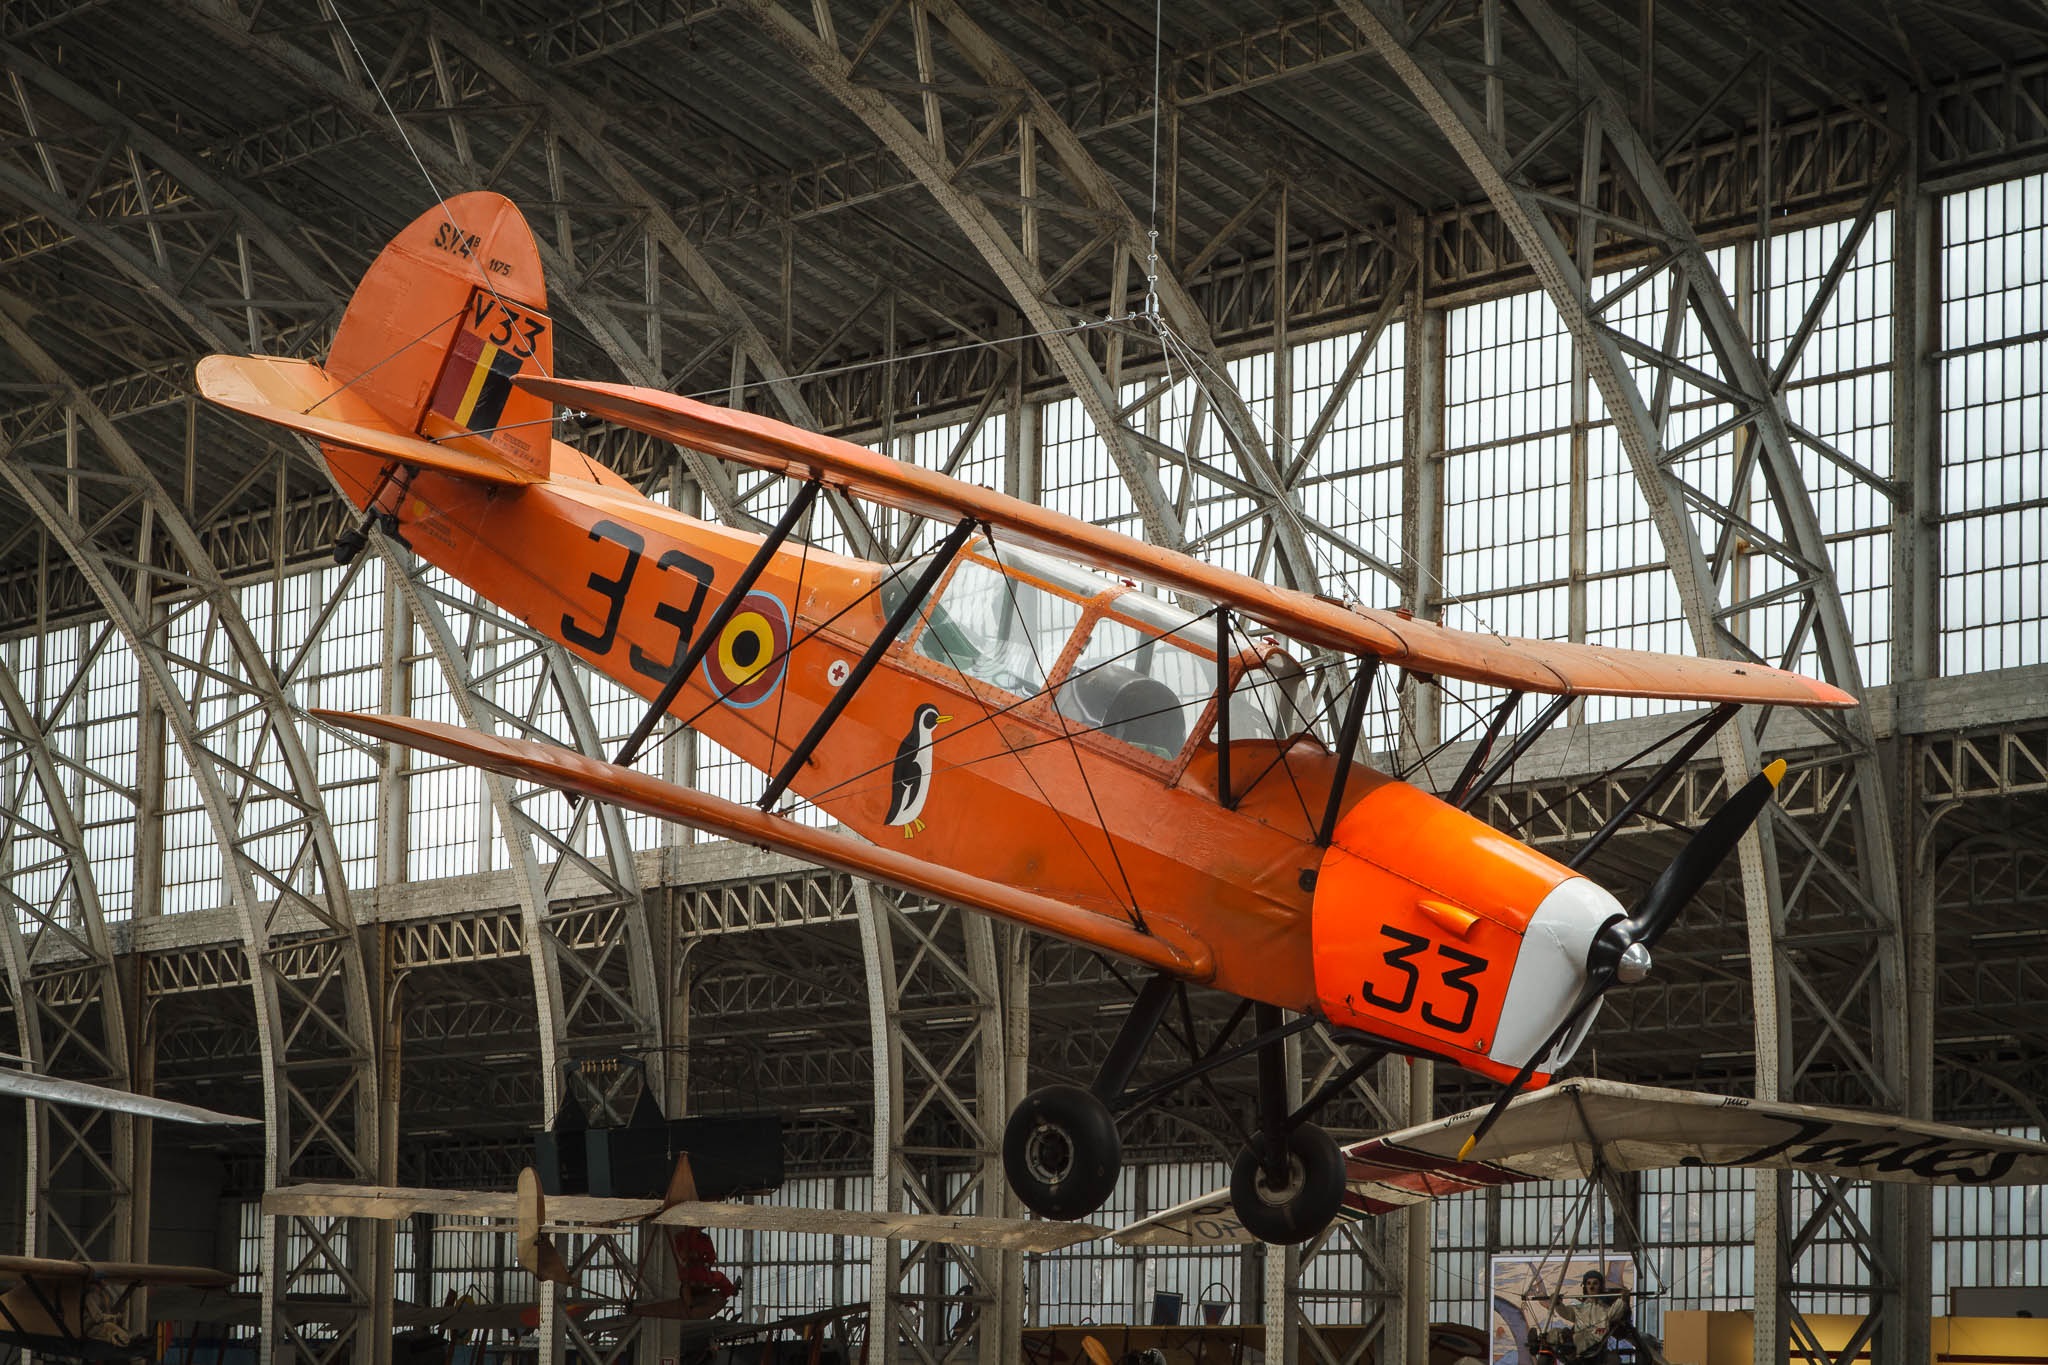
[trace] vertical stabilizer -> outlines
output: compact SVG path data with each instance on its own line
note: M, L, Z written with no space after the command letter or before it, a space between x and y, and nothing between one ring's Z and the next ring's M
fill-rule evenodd
M514 386L514 377L553 374L553 333L541 263L533 236L517 206L500 194L479 191L457 196L427 210L388 244L364 276L339 326L324 368L331 377L370 403L397 428L461 452L498 461L542 479L549 474L553 405ZM382 466L376 458L329 447L329 460L360 503L376 483Z

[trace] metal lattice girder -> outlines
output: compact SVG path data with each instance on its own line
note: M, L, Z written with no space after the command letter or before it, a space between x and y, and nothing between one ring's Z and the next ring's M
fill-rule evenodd
M542 1028L542 1071L550 1120L562 1099L560 1067L572 1037L597 1046L658 1046L660 1009L643 895L622 816L612 805L566 802L552 793L479 772L518 874L523 947L532 966ZM433 588L425 565L383 539L390 574L447 683L455 713L469 729L566 743L587 754L603 751L578 675L559 646L465 592Z
M29 212L0 224L0 260L12 265L75 240L84 240L129 284L154 299L199 337L222 345L231 338L247 349L296 354L325 341L336 316L330 287L274 222L179 148L19 48L0 44L0 60L9 75L17 120L28 133L28 155L0 161L0 197Z
M781 354L717 268L685 234L660 198L640 183L625 162L602 139L603 115L587 99L550 80L485 39L472 23L437 23L428 41L460 54L510 98L546 111L550 136L583 160L638 223L645 294L644 346L612 334L618 322L606 324L607 349L633 382L661 389L671 382L661 367L662 273L654 256L656 248L677 263L703 314L729 328L734 388L742 384L742 360L755 368L785 420L814 431L822 425L803 396ZM742 511L749 498L729 486L729 475L717 463L687 451L694 472L720 518L738 523L752 515ZM877 541L858 507L836 491L830 496L833 511L857 553L874 555ZM554 248L568 259L547 264L551 275L581 280L590 275L575 258L566 216L559 216ZM557 151L549 157L556 195L564 194ZM436 51L436 70L444 69L447 58ZM754 495L772 485L757 482ZM624 262L606 267L607 273L621 269Z
M1298 1357L1323 1365L1357 1365L1363 1361L1408 1362L1412 1357L1406 1339L1407 1250L1409 1213L1361 1219L1338 1219L1300 1250L1300 1268L1305 1271L1318 1256L1357 1258L1362 1269L1361 1286L1344 1309L1332 1314L1328 1306L1337 1291L1322 1288L1316 1294L1325 1311L1312 1315L1297 1293L1288 1306L1299 1341ZM1363 1104L1373 1131L1393 1131L1408 1125L1407 1058L1388 1058L1353 1082L1348 1098ZM1328 1027L1320 1024L1303 1036L1303 1092L1314 1095L1352 1062L1351 1049L1336 1041ZM1317 1318L1357 1324L1362 1328L1342 1351L1320 1331Z
M1483 70L1478 97L1468 94L1395 0L1340 0L1342 7L1457 151L1520 248L1574 340L1578 361L1604 401L1659 535L1695 647L1715 656L1758 658L1743 626L1747 614L1778 602L1797 602L1797 620L1774 663L1791 664L1810 650L1827 676L1860 698L1863 683L1848 622L1796 445L1826 446L1796 427L1785 407L1783 384L1886 186L1882 174L1837 264L1775 370L1764 362L1658 162L1572 29L1542 0L1504 0L1534 36L1546 69L1522 73L1502 62ZM1767 820L1762 838L1744 840L1741 865L1748 920L1759 1095L1790 1093L1824 1047L1864 1075L1872 1102L1893 1107L1905 1102L1903 1013L1882 1006L1904 992L1904 958L1887 793L1869 717L1860 709L1814 723L1824 743L1840 751L1852 777L1820 821ZM1520 178L1498 116L1502 85L1524 75L1527 83L1562 80L1583 121L1583 169L1576 199L1544 193ZM1758 1183L1755 1272L1759 1283L1782 1286L1774 1304L1760 1297L1756 1322L1759 1355L1780 1350L1781 1321L1801 1322L1783 1287L1793 1280L1798 1247L1779 1239L1788 1180ZM1664 439L1675 385L1711 394L1734 410L1714 435L1726 439L1732 476L1717 496L1685 458L1706 442L1671 448ZM1654 283L1670 291L1661 348L1637 340L1604 316L1618 298ZM1595 251L1618 241L1647 254L1650 264L1602 299L1590 287ZM1755 737L1744 727L1726 727L1718 740L1724 768L1747 773L1757 764ZM1704 335L1709 356L1694 363L1675 353L1688 320ZM1830 933L1832 950L1802 940L1801 909ZM1631 361L1647 365L1655 379L1648 399L1631 373ZM1601 201L1605 172L1626 188L1627 197ZM1770 564L1768 576L1735 562L1740 553ZM1491 15L1503 13L1502 0L1480 0ZM1855 464L1837 451L1820 449L1833 462ZM1845 941L1845 920L1862 931Z
M873 1070L875 1208L900 1212L1016 1216L1014 1202L1001 1168L1001 1133L1023 1071L1023 934L956 907L937 906L859 881L853 887L866 969ZM1015 1365L1022 1347L1014 1325L1022 1320L1021 1255L987 1248L923 1246L917 1263L904 1263L900 1241L874 1240L868 1341L883 1343L878 1359L895 1359L900 1351L927 1365L971 1359L984 1365ZM921 1268L915 1288L905 1282Z
M98 648L83 652L68 680L38 667L50 690L35 689L41 712L25 696L5 651L0 649L0 934L22 1055L33 1070L125 1089L130 1085L130 1040L122 991L75 794L133 809L133 796L78 753L65 753L50 741L51 730L71 723L88 690L81 685ZM23 1253L64 1258L135 1259L137 1254L136 1191L138 1121L127 1116L69 1106L28 1105ZM49 1197L57 1179L63 1180L63 1199Z
M1072 186L1078 196L1099 185L1101 175L1083 155L1078 166L1064 156L1071 139L1002 53L962 16L935 11L921 3L908 6L905 21L915 25L920 80L929 92L918 98L922 127L885 94L857 79L856 64L842 53L828 3L815 6L816 30L772 0L744 0L741 6L831 94L856 116L912 171L988 264L1017 305L1027 326L1042 338L1059 371L1081 403L1122 474L1150 540L1177 548L1185 542L1183 523L1160 480L1158 458L1120 418L1121 401L1111 380L1073 326L1084 319L1058 301L1055 290L1063 268L1048 270L1039 258L1037 215L1042 212L1076 212L1092 221L1102 219L1109 205L1061 206L1043 195L1035 147L1039 136L1054 140L1070 178L1078 168L1091 179ZM988 197L959 182L935 79L932 22L935 13L962 48L961 57L1012 74L990 78L999 107L983 119L969 146L978 146L1018 121L1025 148L1014 193L1017 223L1014 231L998 217ZM1098 243L1117 252L1119 276L1127 279L1134 236L1141 263L1144 242L1128 210L1111 192L1117 218L1102 223L1097 232Z
M94 408L20 323L0 309L0 340L45 386L68 397L85 432L67 466L30 465L11 450L0 456L0 474L80 569L136 662L194 787L222 859L221 880L240 921L252 969L253 1005L263 1049L267 1181L285 1180L313 1151L324 1150L363 1180L377 1170L376 1083L370 1004L342 863L288 699L240 609L235 593L214 569L184 515L112 422ZM280 969L280 956L304 953L311 943L326 946L329 966L316 981L290 981ZM264 1295L272 1301L286 1280L282 1246L266 1235ZM116 512L140 508L138 540L120 541L127 524ZM204 621L197 658L182 619ZM347 1283L360 1286L349 1265L329 1265ZM322 1254L340 1249L333 1240L320 1240Z

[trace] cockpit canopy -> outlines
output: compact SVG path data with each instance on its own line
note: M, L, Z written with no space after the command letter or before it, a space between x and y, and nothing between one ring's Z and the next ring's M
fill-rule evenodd
M1175 759L1198 737L1214 741L1213 726L1201 735L1203 715L1216 696L1216 637L1214 624L1132 587L1035 551L972 540L908 634L909 646L915 653L1021 699L1048 693L1057 712L1102 735L1160 759ZM1311 727L1299 704L1302 669L1274 646L1241 668L1230 698L1229 732L1232 739L1286 739ZM882 593L885 612L901 602L915 568L898 575Z

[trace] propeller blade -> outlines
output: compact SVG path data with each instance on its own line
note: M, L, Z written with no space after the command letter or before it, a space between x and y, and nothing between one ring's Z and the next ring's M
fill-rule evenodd
M1535 1073L1542 1061L1549 1057L1588 1011L1595 1006L1614 976L1613 967L1591 971L1580 995L1548 1038L1533 1052L1511 1081L1507 1083L1478 1125L1460 1148L1458 1160L1463 1161L1498 1120L1508 1105Z
M1633 941L1652 948L1687 904L1712 875L1769 803L1787 768L1784 759L1775 760L1731 796L1693 836L1658 877L1630 921Z

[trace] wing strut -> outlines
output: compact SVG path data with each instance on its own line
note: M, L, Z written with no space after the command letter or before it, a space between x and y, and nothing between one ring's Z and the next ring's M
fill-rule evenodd
M816 478L805 481L774 528L770 531L706 625L691 644L614 760L620 766L631 766L662 716L666 714L688 679L723 632L766 567L806 513L823 486Z
M1620 828L1663 789L1681 769L1740 709L1736 703L1723 704L1695 725L1694 732L1659 768L1568 860L1567 865L1576 871Z
M962 547L976 524L975 517L962 517L939 547L905 599L891 612L882 629L854 665L850 673L771 780L757 804L762 811L769 811L849 704L886 651L903 632Z
M1524 691L1511 689L1500 703L1446 799L1452 805L1461 810L1466 808L1468 795L1501 732L1519 704Z
M1336 752L1340 761L1335 772L1316 840L1318 846L1327 848L1332 842L1351 771L1355 764L1355 756L1365 711L1381 660L1376 654L1361 655L1350 699L1341 725Z
M1230 667L1234 656L1231 646L1230 611L1226 603L1216 605L1217 643L1216 647L1217 695L1215 728L1216 734L1216 787L1219 804L1226 810L1234 810L1229 763L1230 730L1229 725L1229 707L1232 689Z
M1495 761L1468 787L1462 787L1456 804L1460 810L1466 810L1498 780L1557 719L1576 697L1572 693L1560 693L1551 700L1533 721L1520 732L1505 754ZM1484 755L1475 753L1475 759Z

